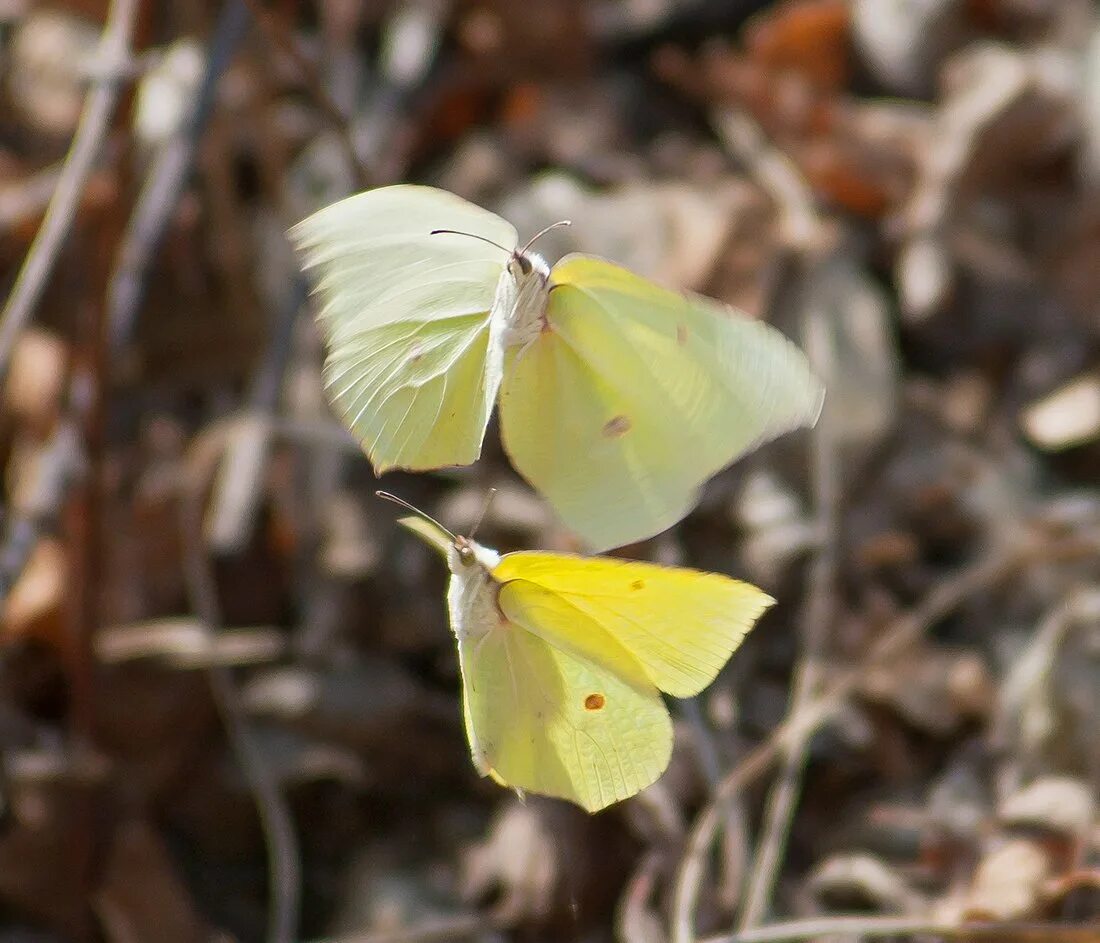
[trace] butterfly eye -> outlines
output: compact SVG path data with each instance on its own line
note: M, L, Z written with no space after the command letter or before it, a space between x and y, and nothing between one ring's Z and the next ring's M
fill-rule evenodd
M474 553L472 548L466 545L458 546L457 550L460 561L464 566L471 566L475 561Z
M518 252L513 255L513 263L518 266L518 267L522 275L529 275L532 271L532 262L524 255Z

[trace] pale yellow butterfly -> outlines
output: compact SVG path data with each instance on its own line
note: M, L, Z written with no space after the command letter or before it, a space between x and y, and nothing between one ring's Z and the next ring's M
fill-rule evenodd
M776 330L708 299L667 290L618 266L591 256L569 255L551 268L539 255L518 246L517 232L507 221L448 192L424 186L401 185L376 189L342 200L312 215L290 232L308 268L315 271L322 304L319 316L327 340L326 385L338 412L363 445L378 474L393 468L424 470L476 461L492 409L499 395L503 443L516 469L548 499L562 521L596 550L644 539L676 523L695 505L699 486L740 454L789 430L815 423L824 393L802 353Z
M479 773L515 790L565 798L592 812L634 795L655 781L668 766L673 742L672 723L660 691L679 697L693 697L709 685L773 599L755 587L718 574L632 561L538 552L499 553L450 531L397 497L378 492L419 515L399 521L445 555L451 574L447 597L451 627L456 637L462 680L463 714L473 762Z

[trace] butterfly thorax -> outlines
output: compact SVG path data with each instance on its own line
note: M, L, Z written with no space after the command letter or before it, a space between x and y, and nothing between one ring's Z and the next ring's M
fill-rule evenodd
M550 288L550 266L538 253L516 251L501 274L495 295L493 311L503 317L505 323L504 342L506 346L523 346L538 337L547 327L546 313Z
M459 641L484 635L501 622L501 613L497 603L500 585L490 573L499 563L501 558L499 554L466 538L459 538L461 544L451 548L448 555L448 564L452 575L448 590L448 603L453 631Z

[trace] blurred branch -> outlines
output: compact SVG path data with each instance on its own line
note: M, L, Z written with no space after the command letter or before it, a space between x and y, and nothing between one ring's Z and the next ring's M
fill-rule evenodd
M775 923L730 935L721 935L704 938L700 943L784 943L835 936L865 938L891 937L901 935L932 935L955 940L989 940L1003 943L1095 943L1097 926L1072 926L1036 923L992 922L958 923L927 918L862 916L828 916L803 920Z
M83 453L79 435L74 423L68 420L59 423L52 437L42 448L33 490L25 503L13 509L11 520L6 522L4 541L0 549L0 605L4 601L25 567L42 533L57 521L67 493L83 459Z
M772 144L758 124L744 112L728 108L714 112L713 122L728 150L743 162L760 187L770 195L778 208L781 234L793 254L797 279L796 302L804 317L803 331L810 362L828 389L835 373L833 343L826 311L813 303L817 272L829 264L827 231L816 209L812 190L796 166ZM834 617L839 532L838 513L839 495L837 450L830 409L826 408L811 433L811 469L816 525L820 546L810 569L806 596L800 619L801 652L795 671L788 717L798 716L819 692L830 627ZM781 771L768 796L762 825L738 926L743 931L758 924L767 914L799 796L811 729L804 738L795 739L785 751Z
M712 111L711 123L728 152L744 164L747 170L757 183L774 201L780 216L780 232L791 249L808 252L820 251L823 232L811 189L794 163L773 146L755 120L741 110L725 107Z
M267 42L291 60L310 94L332 128L336 132L359 189L369 188L373 176L360 159L356 150L349 121L334 101L322 83L317 70L301 51L295 38L280 19L264 6L262 0L245 0Z
M717 893L720 900L732 910L740 899L749 855L749 829L744 804L731 801L724 810L723 819L722 848ZM682 715L687 721L695 739L702 773L709 790L713 791L722 780L722 765L713 730L704 716L696 698L683 700L678 706Z
M312 943L442 943L474 937L507 928L508 922L501 917L491 913L470 913L453 915L425 921L420 924L402 929L354 934L312 941Z
M112 0L106 24L97 50L96 71L78 126L41 226L29 250L0 319L0 380L5 374L15 342L32 315L73 222L80 198L103 144L130 56L130 45L138 4L137 0Z
M173 215L192 168L196 147L212 111L219 79L233 57L248 27L249 15L243 0L230 0L223 9L207 51L204 70L191 111L179 129L159 150L144 180L135 208L128 221L108 288L107 312L110 349L116 353L124 348L133 330L149 267Z
M244 413L228 443L215 484L205 530L207 540L212 550L218 553L233 553L241 551L250 537L264 493L262 478L266 470L280 391L290 356L297 314L307 298L307 289L302 278L293 278L287 288L287 295L281 304L261 362L253 379Z
M238 697L231 670L223 665L213 664L207 669L213 695L232 747L254 798L268 849L269 889L269 915L267 939L270 943L294 943L297 937L300 906L301 865L298 844L290 811L277 783L264 762ZM212 636L223 626L215 574L203 540L202 524L206 493L218 463L226 448L226 427L217 426L198 438L192 449L188 464L187 488L181 511L181 524L187 583L193 609L205 632Z
M749 753L722 781L711 800L698 816L690 832L675 881L671 922L671 940L675 943L695 943L694 913L706 870L708 854L721 821L722 810L731 797L764 774L794 744L801 742L833 716L858 687L870 667L902 651L976 592L989 588L1006 579L1032 560L1052 552L1051 543L1034 539L1018 542L1009 548L984 557L932 590L918 606L892 623L864 659L840 675L822 694L786 720L763 742ZM1095 545L1075 548L1084 553L1095 553Z
M816 528L820 544L809 571L808 584L800 618L801 651L795 672L788 717L797 717L821 691L830 630L834 620L839 547L839 461L833 423L834 412L826 406L811 434L811 466ZM766 917L782 863L791 824L798 803L812 729L806 729L804 737L794 739L785 752L778 777L769 793L740 917L739 929L744 931L760 923ZM808 321L805 325L806 347L810 361L828 389L836 371L832 337L821 307L804 306ZM805 273L799 290L804 294L814 290L815 279L810 271ZM828 263L809 258L804 261L810 269Z

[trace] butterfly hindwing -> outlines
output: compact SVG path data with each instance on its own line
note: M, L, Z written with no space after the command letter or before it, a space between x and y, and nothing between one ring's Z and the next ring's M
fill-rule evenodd
M395 467L419 470L472 463L478 456L501 376L501 347L494 340L494 326L488 311L432 320L387 323L351 333L331 345L324 371L326 389L337 412L368 453L378 474Z
M803 354L776 330L700 297L669 291L606 261L584 256L569 256L553 268L546 330L529 344L507 351L501 397L503 442L518 470L549 499L563 521L599 550L647 537L674 524L693 506L701 482L756 445L817 419L823 393Z
M668 764L672 745L671 719L657 690L634 665L615 672L549 643L520 624L504 620L479 637L468 637L459 641L465 719L475 766L504 785L535 793L568 799L593 812L633 795L656 780Z

